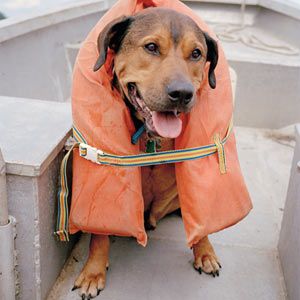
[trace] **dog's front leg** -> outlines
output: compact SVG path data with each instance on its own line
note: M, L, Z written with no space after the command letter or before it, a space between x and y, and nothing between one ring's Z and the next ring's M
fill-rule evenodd
M194 267L201 275L202 271L208 274L210 274L214 277L219 275L219 270L221 266L213 248L207 236L206 236L197 243L198 244L193 245L194 261Z
M96 235L92 234L90 243L89 256L87 261L79 276L76 280L74 285L73 290L80 288L79 293L82 299L90 299L97 296L100 292L100 291L104 289L106 277L106 269L108 268L109 260L109 237L105 235Z

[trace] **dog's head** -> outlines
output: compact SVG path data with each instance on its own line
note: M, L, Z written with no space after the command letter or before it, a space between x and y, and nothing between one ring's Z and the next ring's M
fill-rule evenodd
M204 76L204 69L206 62L210 62L208 73L208 78L211 89L216 87L216 80L214 72L218 59L218 52L217 43L199 28L195 22L187 16L168 9L156 8L150 8L130 17L124 17L108 24L99 36L98 43L99 57L94 67L94 71L99 70L106 60L108 47L114 52L114 72L121 92L131 103L144 119L148 131L155 135L171 138L175 138L180 134L182 126L179 113L188 113L195 103L195 95L200 86Z

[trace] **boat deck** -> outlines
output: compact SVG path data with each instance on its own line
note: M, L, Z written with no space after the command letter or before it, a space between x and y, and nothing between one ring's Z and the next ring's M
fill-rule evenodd
M220 299L236 300L243 299L273 299L286 299L285 285L277 251L278 238L291 165L294 144L292 130L269 130L238 127L236 133L241 166L254 204L254 208L248 217L236 226L210 236L223 267L219 277L214 278L205 274L200 275L192 268L192 251L186 246L185 235L181 218L175 215L168 216L160 222L156 230L149 233L149 242L146 248L139 246L133 238L113 238L110 256L110 267L107 280L106 288L97 298L108 300L124 300L141 299L145 300ZM78 298L77 291L71 292L74 280L80 271L87 255L89 236L84 234L73 251L47 300L69 300Z

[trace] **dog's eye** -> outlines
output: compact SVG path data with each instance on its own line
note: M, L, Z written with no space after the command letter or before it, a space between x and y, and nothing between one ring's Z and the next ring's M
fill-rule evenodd
M195 49L192 51L191 58L193 60L199 60L201 57L201 51L199 49Z
M158 46L154 43L149 43L144 46L144 47L146 50L148 52L152 54L158 55L159 53Z

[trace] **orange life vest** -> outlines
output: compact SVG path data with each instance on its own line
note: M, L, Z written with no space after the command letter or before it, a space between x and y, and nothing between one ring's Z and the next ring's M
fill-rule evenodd
M110 67L113 56L109 55L105 65L97 72L93 72L93 67L98 57L97 42L98 35L109 22L123 15L131 15L149 6L166 7L188 15L198 24L200 28L216 38L206 24L190 9L178 0L119 0L101 19L88 35L81 48L75 64L72 97L72 108L74 124L88 144L109 153L121 155L130 155L139 154L140 146L131 144L131 138L135 130L129 111L119 93L111 88L111 76ZM140 167L120 167L105 165L98 165L79 156L78 149L74 149L73 162L73 178L71 208L69 220L69 233L81 231L107 235L134 236L140 244L146 245L147 237L144 227L144 204L142 194ZM223 229L236 223L246 216L252 207L248 192L242 176L238 160L234 134L232 133L225 144L226 163L227 171L224 175L220 173L217 154L200 159L176 163L176 179L183 219L189 247L193 245L206 235ZM175 150L214 144L215 133L224 138L233 112L232 95L228 64L219 43L219 61L215 70L217 85L215 89L210 88L207 79L203 83L195 106L191 113L184 116L182 133L175 141Z

